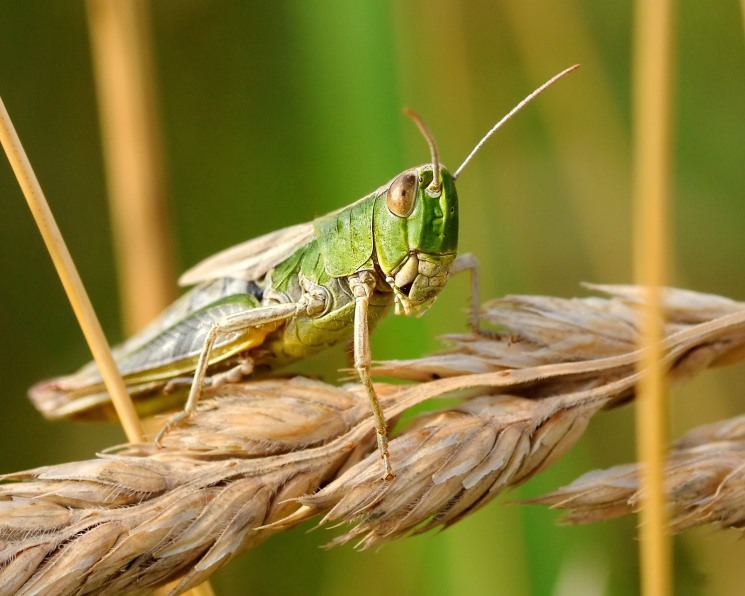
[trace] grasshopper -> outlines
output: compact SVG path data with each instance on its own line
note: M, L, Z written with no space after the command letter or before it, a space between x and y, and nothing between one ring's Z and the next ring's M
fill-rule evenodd
M371 379L370 329L394 307L397 314L421 316L430 308L451 274L470 270L472 303L470 327L478 333L478 270L472 255L458 255L458 199L455 183L464 168L492 134L539 93L579 66L574 66L553 77L519 103L487 133L453 174L441 165L435 140L418 114L408 111L430 146L431 163L407 169L363 199L309 222L281 229L218 253L182 274L180 285L197 285L170 306L153 323L112 351L120 371L141 415L172 408L183 401L185 388L190 388L184 409L165 425L155 440L195 411L202 386L238 381L258 371L274 370L290 362L302 359L340 342L353 341L354 367L369 397L386 480L394 477L387 445L387 424ZM110 401L95 363L90 363L74 374L45 381L32 387L29 394L36 407L47 417L85 417L111 410Z

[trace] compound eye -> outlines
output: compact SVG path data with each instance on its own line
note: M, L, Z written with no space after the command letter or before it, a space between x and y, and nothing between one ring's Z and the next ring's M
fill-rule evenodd
M415 174L411 172L405 172L397 177L391 184L387 192L387 206L390 212L395 215L402 218L409 216L414 208L417 189L417 178Z

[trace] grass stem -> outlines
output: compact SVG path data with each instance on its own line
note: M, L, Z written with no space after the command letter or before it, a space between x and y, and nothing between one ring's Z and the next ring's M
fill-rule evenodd
M129 442L140 442L144 440L143 430L125 386L116 366L103 332L63 238L4 104L0 98L0 139L52 259L77 319L101 373Z
M635 274L637 282L646 289L647 296L640 310L640 318L642 355L638 364L642 372L638 389L636 432L638 458L643 466L643 506L640 512L640 542L641 594L649 596L665 596L671 593L671 548L666 519L663 468L665 460L666 430L666 391L665 373L661 361L662 321L661 296L667 260L667 231L670 158L670 124L672 0L653 2L639 0L636 4L633 98L634 128L633 148L635 219Z

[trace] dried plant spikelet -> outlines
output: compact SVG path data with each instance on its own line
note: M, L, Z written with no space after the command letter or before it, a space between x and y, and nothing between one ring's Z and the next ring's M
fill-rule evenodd
M12 572L17 555L31 549L44 555L35 571L19 593L49 590L62 594L95 592L124 593L153 588L181 577L179 591L197 585L236 554L264 540L272 532L259 527L290 512L293 506L285 500L316 489L327 476L340 466L337 458L327 457L325 466L316 458L303 465L289 465L273 473L258 475L253 461L230 461L204 462L183 475L176 460L171 464L175 483L163 494L151 495L125 507L75 503L79 508L44 502L42 493L32 500L19 497L12 501L1 501L0 517L0 582L11 582L5 575ZM14 519L26 522L9 525L4 518L13 513ZM109 488L102 484L104 495ZM27 512L35 509L33 517Z
M389 442L397 476L391 483L381 481L374 429L363 389L356 383L341 388L308 379L268 380L209 388L195 416L165 436L163 450L148 444L123 446L94 460L45 467L6 476L0 487L0 593L143 593L175 580L174 594L195 586L240 552L258 544L273 533L318 514L324 521L353 525L350 530L332 543L356 541L363 547L437 526L448 526L553 463L575 443L596 410L634 395L636 352L601 351L604 357L589 359L589 346L598 341L607 347L629 341L628 303L634 300L634 288L624 288L622 298L590 299L574 310L559 300L534 298L521 302L515 320L526 329L512 328L511 335L456 341L451 351L437 356L446 373L438 380L407 385L375 385L389 422L415 405L442 396L461 398L461 406L419 417ZM671 321L664 343L664 361L673 376L682 379L710 366L744 357L745 308L721 298L673 292L677 322ZM738 524L736 501L719 501L726 492L733 495L745 481L733 471L737 451L728 449L730 463L712 474L702 464L707 458L699 453L697 475L676 474L677 492L703 495L717 481L718 493L700 511ZM635 470L625 469L604 489L606 502L592 512L622 506L631 510ZM698 443L680 448L701 451L718 431L718 446L729 444L745 425L733 422L724 430L709 430ZM692 300L718 318L697 320L684 306ZM503 363L515 356L541 365L510 368ZM431 356L410 363L414 372L433 366ZM466 361L480 372L450 374ZM577 340L580 331L591 340Z
M380 483L379 462L374 454L354 466L316 494L300 499L304 506L300 514L308 518L320 513L325 514L321 523L342 522L355 524L351 530L331 543L337 544L356 540L362 549L413 532L422 532L438 525L450 525L506 488L519 484L566 452L582 433L591 415L601 404L582 404L570 409L559 400L538 401L503 395L472 398L463 407L422 417L390 442L391 457L397 464L397 477L390 483Z
M240 479L225 486L203 487L199 490L181 491L177 499L171 500L163 514L153 519L153 523L137 528L128 537L129 542L121 551L115 549L100 561L107 567L97 574L98 569L93 569L94 574L106 579L101 585L116 594L137 587L148 588L182 578L179 590L185 590L198 584L243 548L261 542L269 533L251 532L264 521L272 490L256 479ZM111 581L106 572L114 574L121 565L135 561L136 566ZM153 531L163 533L157 542L150 539ZM140 555L144 552L149 554L146 559Z
M691 430L673 444L673 450L679 450L720 441L745 441L745 416L741 416L736 417L697 427Z
M488 372L509 369L519 369L563 362L590 361L635 351L638 342L636 308L643 294L634 286L588 285L592 289L609 294L610 298L593 297L568 299L540 296L511 296L485 303L481 313L482 320L501 330L492 338L469 335L449 335L444 338L453 346L449 351L409 361L399 360L382 362L375 370L376 374L421 381L450 376ZM745 305L720 296L669 288L662 294L667 336L694 325L741 311Z
M665 318L669 323L678 324L697 324L735 312L744 308L745 304L722 296L677 288L664 288L663 293L663 310ZM630 285L590 284L582 284L588 288L632 304L639 304L644 300L645 292L640 286Z
M742 416L693 430L673 445L665 469L665 482L671 531L679 532L702 524L712 524L720 528L745 528L745 437L742 432L745 427L745 417ZM548 505L568 512L561 518L568 523L588 523L631 514L639 508L643 495L640 491L638 467L635 463L587 473L569 485L528 502Z
M7 494L29 498L44 497L46 502L51 502L70 507L81 507L103 503L109 506L119 506L136 503L150 496L163 493L170 488L167 476L168 469L157 462L142 460L127 461L106 459L100 459L39 468L19 474L11 474L1 477L5 480L30 480L28 482L0 485L0 500ZM34 480L44 480L44 486Z
M16 594L38 569L44 559L47 555L48 549L43 545L29 547L19 551L13 558L9 559L7 564L2 570L0 577L0 593L5 594Z
M284 453L325 443L345 433L368 414L368 405L354 394L344 390L298 377L290 380L260 380L252 383L252 391L261 393L256 400L248 399L240 385L226 385L205 390L203 404L199 411L199 433L191 433L191 421L176 427L163 437L164 446L209 454L234 455L238 457L252 457ZM206 398L216 395L220 397L220 407L211 407ZM250 429L250 434L246 434L245 429Z
M224 400L206 404L186 427L174 432L170 442L178 446L159 450L150 445L133 445L101 459L45 467L7 476L0 488L0 583L19 593L51 590L58 594L99 592L120 593L145 592L176 579L182 580L175 589L178 593L197 585L236 554L264 540L273 531L259 527L288 515L297 506L287 500L312 492L341 467L357 445L367 452L375 445L369 430L358 423L369 416L366 404L351 393L317 382L301 379L292 381L260 382L249 390L230 387ZM212 440L220 424L231 425L231 433L252 435L255 439L221 450ZM346 439L322 454L301 451L306 443L329 443L340 433ZM36 568L21 582L18 559L35 563ZM342 422L326 425L328 411L334 411ZM284 448L286 457L275 455ZM237 451L244 444L249 452ZM309 415L318 408L323 414Z

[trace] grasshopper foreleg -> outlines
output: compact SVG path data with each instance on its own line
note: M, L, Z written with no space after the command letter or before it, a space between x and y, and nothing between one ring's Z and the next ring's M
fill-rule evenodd
M370 373L371 367L371 355L369 343L368 312L369 301L376 284L375 277L371 271L360 271L349 277L349 286L353 293L355 300L354 333L354 366L357 371L361 381L366 389L375 420L377 442L379 451L383 460L385 471L383 478L387 480L392 480L394 476L390 461L390 457L388 449L387 426L383 411L372 382Z
M488 331L482 330L479 325L480 298L479 283L479 271L478 260L470 253L466 253L457 257L453 263L450 270L450 274L453 275L467 271L470 273L471 291L471 303L469 315L469 326L473 333L484 335L490 335Z
M230 315L217 321L212 324L206 336L199 356L186 405L183 410L168 420L153 441L159 446L164 435L171 429L192 415L197 406L209 363L209 357L217 339L222 336L249 328L293 318L305 312L308 307L307 300L294 303L280 304L251 309Z

